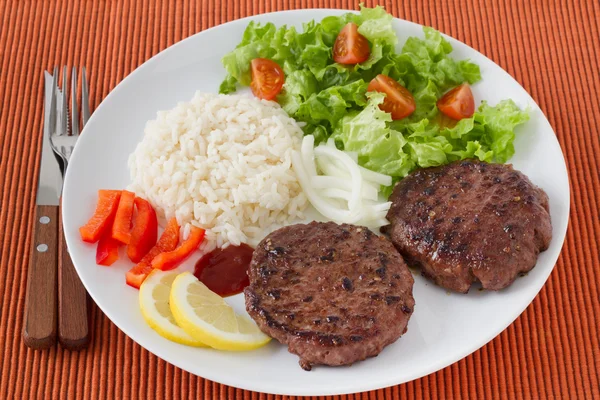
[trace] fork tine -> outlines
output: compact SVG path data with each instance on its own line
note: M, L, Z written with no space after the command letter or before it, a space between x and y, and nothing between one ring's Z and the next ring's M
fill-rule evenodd
M60 113L61 111L61 123L62 121L61 132L58 134L64 135L68 135L68 106L67 104L68 90L67 67L68 66L64 66L63 70L62 93L62 103Z
M86 70L85 65L82 69L82 126L82 130L87 123L90 117L89 98L88 90L88 86L86 74Z
M61 118L59 110L60 105L59 103L60 101L58 83L58 67L55 66L53 70L53 99L54 97L53 110L54 110L51 127L53 128L55 133L59 133L62 122L61 123Z
M52 77L52 88L50 97L49 115L48 124L49 130L47 131L51 133L51 132L56 129L56 91L55 89L57 85L57 70L55 66Z
M79 135L80 131L79 130L79 121L77 101L77 70L75 65L72 70L71 85L71 135Z

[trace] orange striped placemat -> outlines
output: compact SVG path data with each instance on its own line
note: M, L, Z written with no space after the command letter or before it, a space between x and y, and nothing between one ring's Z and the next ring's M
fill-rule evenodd
M50 351L34 352L22 345L21 334L28 259L38 167L43 106L42 71L56 65L86 65L91 72L91 95L94 108L133 69L161 50L194 33L234 19L265 12L301 8L357 8L356 2L336 0L242 0L152 1L148 0L30 1L0 1L0 324L0 399L51 398L174 398L269 399L278 397L239 390L193 376L155 357L120 332L95 306L92 315L93 342L88 350L72 353L57 347ZM380 4L397 17L435 27L480 51L513 75L536 100L554 127L568 164L572 190L570 224L562 254L547 284L526 311L504 332L479 351L443 370L413 382L373 392L332 398L367 399L394 398L600 398L600 258L598 250L600 239L600 102L598 97L600 54L600 3L596 0L552 1L487 0L437 1L365 1L368 6Z

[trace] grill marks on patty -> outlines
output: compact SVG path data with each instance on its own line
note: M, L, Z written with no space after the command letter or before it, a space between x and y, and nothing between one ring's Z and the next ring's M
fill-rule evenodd
M387 216L391 223L387 230L393 243L410 265L418 266L439 285L460 292L467 292L474 281L479 280L486 289L498 290L510 285L519 274L531 270L535 265L539 252L547 249L551 238L551 226L547 195L529 181L525 175L513 169L511 165L486 163L472 160L463 160L440 167L417 170L399 182L390 198L393 204Z
M268 235L255 250L249 272L250 284L245 290L246 308L261 330L287 346L289 351L299 356L301 367L308 370L315 364L346 365L376 355L405 332L415 304L412 294L413 279L402 257L410 264L418 266L439 285L460 292L467 292L473 282L479 280L484 288L498 290L510 285L517 276L534 268L539 252L547 248L551 239L551 227L547 195L511 166L464 160L441 167L418 170L398 183L390 199L393 204L387 216L391 224L384 229L391 237L393 244L364 227L315 222L284 227Z
M377 354L387 345L395 341L404 331L414 308L412 293L413 279L403 260L390 242L365 228L343 224L313 222L309 224L288 226L272 233L261 242L255 251L249 272L250 286L245 290L247 310L263 331L288 346L290 351L300 356L300 365L306 369L315 364L338 365L350 364Z

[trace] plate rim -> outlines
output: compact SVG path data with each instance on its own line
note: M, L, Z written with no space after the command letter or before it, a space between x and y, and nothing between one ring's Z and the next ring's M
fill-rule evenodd
M301 390L283 391L277 389L277 385L269 384L269 381L261 382L263 388L238 382L229 375L212 374L208 369L206 374L199 375L191 371L177 360L173 360L161 346L146 346L141 342L146 342L145 338L135 338L130 334L130 330L122 325L120 320L118 324L100 304L84 280L79 274L79 268L73 263L79 277L90 296L110 321L114 324L132 340L144 349L165 361L193 375L222 384L246 390L282 395L342 395L380 389L412 381L439 371L472 354L486 345L509 327L530 305L539 294L547 282L556 265L563 248L570 219L571 197L570 179L564 153L555 131L547 117L528 91L509 73L485 55L460 40L441 32L444 38L449 39L454 49L459 46L477 54L504 72L506 76L523 91L527 98L528 103L538 110L554 135L552 145L558 147L567 180L567 196L568 200L565 211L566 221L564 228L560 231L560 238L553 237L552 241L561 240L554 260L539 289L531 294L526 302L518 307L519 312L515 314L507 325L498 331L488 335L476 343L482 343L469 347L468 351L458 354L453 357L442 358L429 366L430 372L424 374L420 373L413 373L402 379L383 379L374 384L370 381L360 380L349 389L321 390L313 391L308 388ZM165 48L141 64L132 71L111 90L94 111L87 124L86 128L95 123L97 111L101 109L118 93L126 88L130 80L142 69L151 67L151 64L167 56L185 42L227 25L241 24L246 23L258 17L287 14L306 14L309 18L300 15L299 22L306 22L319 16L310 17L310 13L331 13L337 15L349 12L358 13L357 9L307 8L305 9L287 10L255 14L250 16L222 23L196 33L185 38ZM71 170L68 169L65 177L63 195L68 205L71 189L70 181ZM391 16L403 24L409 24L422 29L425 25ZM75 239L69 235L65 235L68 248L71 248ZM61 217L64 222L66 211L67 207L63 207ZM77 157L79 147L75 146L73 154Z

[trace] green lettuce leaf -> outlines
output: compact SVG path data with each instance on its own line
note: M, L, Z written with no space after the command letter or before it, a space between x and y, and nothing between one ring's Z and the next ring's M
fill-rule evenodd
M359 164L369 169L393 176L397 179L405 176L417 167L423 168L442 165L459 159L476 158L488 162L505 162L514 152L513 144L515 127L528 120L528 113L519 109L512 100L506 100L493 107L484 102L472 117L461 120L452 127L441 128L437 122L424 118L417 122L408 122L408 119L392 122L389 114L380 110L379 105L383 100L384 94L368 94L368 104L362 111L353 113L343 117L335 128L333 136L343 149L359 152Z
M237 80L231 76L227 76L220 85L219 89L219 93L225 94L229 94L235 92L237 89Z
M390 114L382 111L378 106L383 102L385 95L378 93L369 93L367 106L361 112L354 112L344 117L336 127L333 136L336 142L340 142L345 150L358 152L359 158L359 164L374 171L393 176L404 176L415 167L414 161L403 149L407 142L401 133L389 128Z
M333 86L316 93L311 94L298 108L295 114L298 119L310 125L316 125L325 127L329 133L335 125L354 108L366 105L366 99L364 95L366 91L367 83L361 80L358 80L346 85L340 86ZM327 138L327 135L323 136L315 137L317 143Z
M286 77L282 92L277 98L278 102L287 113L291 115L295 115L302 104L312 95L318 92L317 87L317 80L311 72L306 70L295 70L288 74Z
M262 24L251 21L245 31L243 37L242 41L234 50L223 57L222 63L228 73L226 78L227 84L222 84L223 89L227 90L231 88L231 83L234 80L245 86L249 86L251 81L250 66L252 59L260 57L270 59L283 66L295 57L294 55L299 49L296 39L298 35L294 27L287 28L285 25L277 29L272 23ZM289 68L295 69L295 64ZM287 73L286 68L283 69Z
M377 6L374 8L366 8L361 5L360 15L357 23L359 26L358 32L367 38L372 43L379 43L383 45L388 45L394 48L398 42L398 39L392 25L393 15L388 14L383 7Z
M484 133L480 141L493 152L495 160L502 163L507 161L514 153L514 143L515 134L514 130L516 126L524 123L529 120L529 112L521 110L511 99L500 101L495 107L490 106L484 101L474 115L474 122L484 128Z
M272 23L262 24L250 22L239 45L221 60L228 74L219 89L221 93L233 93L239 85L248 86L251 80L250 63L253 58L260 57L274 60L284 69L285 83L276 100L290 116L302 123L304 133L314 135L317 144L333 136L339 147L359 153L359 164L369 169L392 176L395 183L414 169L441 165L464 158L476 158L489 162L506 162L514 153L515 127L529 120L528 112L521 110L512 100L505 100L492 107L484 101L473 116L459 121L450 121L439 112L436 103L441 96L451 88L465 82L473 84L482 79L479 66L467 60L451 58L452 46L441 33L432 28L424 28L422 38L408 37L400 52L395 51L399 39L392 25L393 19L382 7L368 8L361 6L360 12L327 17L319 22L313 21L304 24L300 32L293 27L275 27ZM415 113L399 121L392 121L390 115L379 108L385 97L384 93L366 93L368 83L379 74L385 74L396 80L413 94L416 104ZM356 22L360 33L368 39L371 52L366 62L350 66L333 62L332 51L337 35L348 22ZM391 193L391 187L385 189L385 193Z

